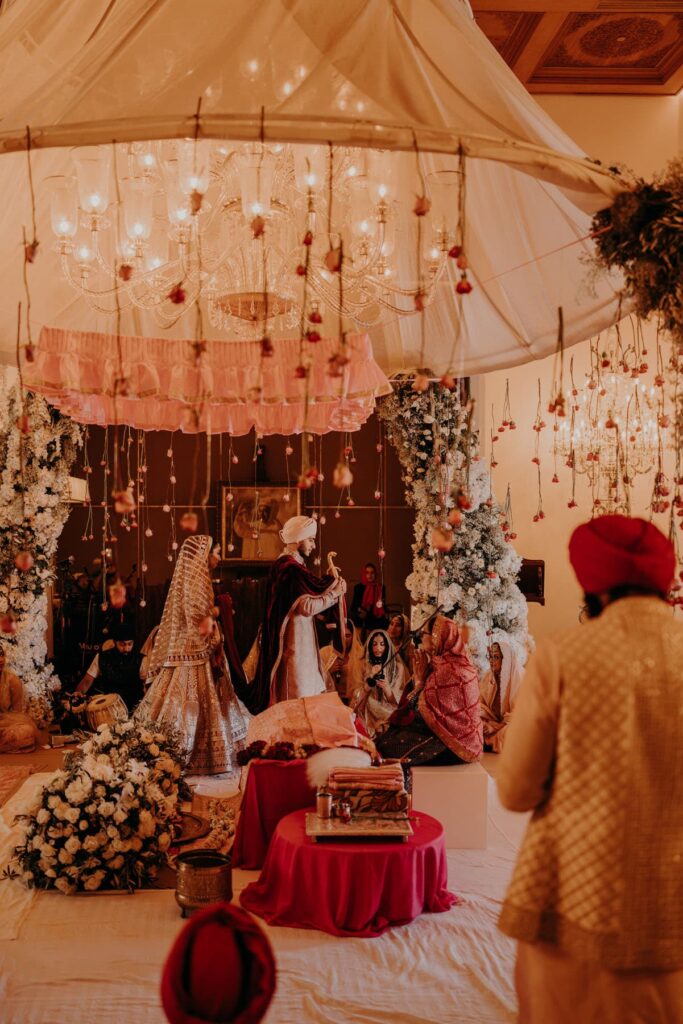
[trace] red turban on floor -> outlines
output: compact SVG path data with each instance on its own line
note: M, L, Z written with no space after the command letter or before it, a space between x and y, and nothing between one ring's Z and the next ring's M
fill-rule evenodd
M161 988L162 1003L169 1024L227 1024L255 1024L263 1018L272 998L275 988L275 964L269 941L259 926L245 910L227 903L221 903L196 912L177 937L163 969Z
M569 542L569 557L579 582L585 592L595 594L621 586L630 586L647 589L666 594L674 578L676 562L673 545L658 528L646 520L619 515L606 515L583 524L575 529Z

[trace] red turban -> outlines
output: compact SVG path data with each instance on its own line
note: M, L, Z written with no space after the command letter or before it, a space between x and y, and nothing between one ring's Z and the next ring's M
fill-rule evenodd
M659 529L646 520L619 515L606 515L583 524L575 529L569 542L569 557L579 582L586 593L599 593L620 586L630 586L647 589L667 594L675 573L676 559L672 544Z
M177 937L164 966L161 987L162 1004L169 1024L227 1024L255 1024L263 1018L272 998L275 988L275 964L269 941L262 930L247 912L228 903L221 903L196 912Z

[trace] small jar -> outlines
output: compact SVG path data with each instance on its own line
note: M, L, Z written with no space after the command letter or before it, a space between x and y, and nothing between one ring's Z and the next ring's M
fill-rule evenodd
M316 795L316 811L319 818L330 818L332 815L332 797L331 793L325 790L319 790Z
M338 805L338 816L341 821L346 824L350 823L352 816L350 803L347 801L340 801Z

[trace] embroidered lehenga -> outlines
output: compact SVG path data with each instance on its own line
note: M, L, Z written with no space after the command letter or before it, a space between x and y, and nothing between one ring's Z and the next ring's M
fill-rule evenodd
M236 769L236 752L244 746L249 715L235 695L217 626L207 637L199 629L211 614L214 601L208 566L208 558L212 544L211 537L198 535L187 538L181 548L150 659L149 678L154 681L135 713L136 718L156 721L178 731L189 753L188 770L194 774L218 774Z

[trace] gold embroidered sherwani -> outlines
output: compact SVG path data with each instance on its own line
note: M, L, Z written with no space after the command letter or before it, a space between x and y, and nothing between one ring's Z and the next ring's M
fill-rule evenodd
M502 929L520 941L517 974L521 1022L566 1022L683 1022L683 627L663 601L653 597L628 597L609 605L598 618L541 644L530 660L498 769L497 783L502 804L512 810L534 809L499 922Z

